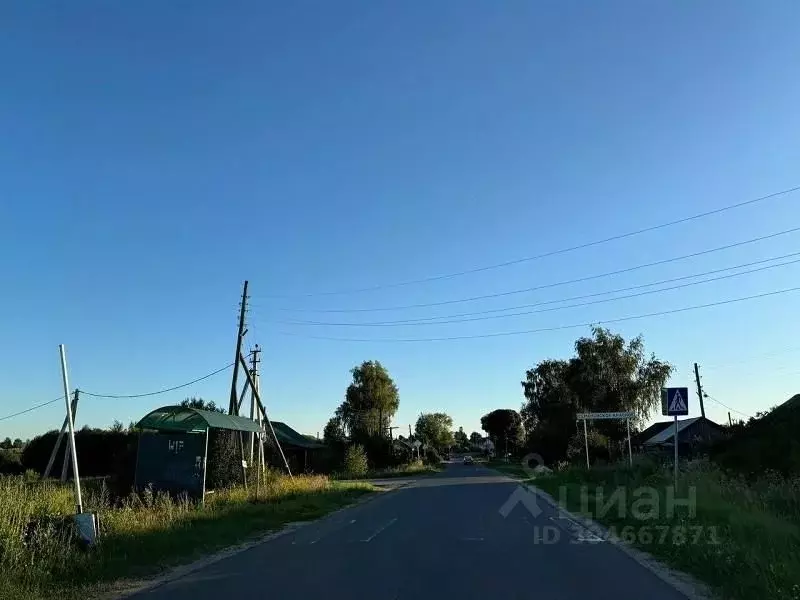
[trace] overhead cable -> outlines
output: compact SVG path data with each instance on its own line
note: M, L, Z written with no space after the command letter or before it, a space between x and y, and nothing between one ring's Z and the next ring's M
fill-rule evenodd
M277 332L287 336L333 341L377 343L386 342L406 343L419 342L454 341L459 340L500 337L532 334L587 327L609 324L679 313L731 304L798 291L800 287L793 287L754 295L675 309L589 322L535 329L519 330L480 334L441 337L415 338L344 338L329 336L308 335L282 331Z
M292 295L265 295L260 297L269 298L297 298L321 296L342 295L380 290L455 278L467 275L506 267L592 247L658 230L736 209L779 198L800 190L800 185L783 190L682 218L605 238L558 249L531 256L445 274L431 276L410 280L345 290L316 292Z
M276 310L287 312L320 313L357 313L391 311L432 307L471 302L514 295L590 281L661 265L706 255L733 248L751 244L800 231L800 227L794 227L789 229L770 234L700 251L625 268L563 281L539 285L521 289L449 300L384 307L337 309L280 308Z
M665 292L732 278L798 263L800 258L793 260L720 276L687 283L620 296L560 306L500 314L487 314L509 309L497 309L477 312L471 314L482 316L468 316L458 315L451 317L432 317L416 319L364 323L342 322L296 321L276 321L285 325L376 327L419 326L449 324L506 318L563 310L616 301ZM550 304L566 300L551 300L540 304ZM717 272L740 267L729 267L711 272ZM645 284L633 288L649 287L656 284ZM674 279L683 279L699 276L693 275ZM603 292L595 295L606 295L614 292ZM800 255L800 251L787 256Z
M234 363L230 363L224 367L186 383L152 392L137 394L126 395L100 394L80 390L81 394L94 397L116 399L128 399L145 397L158 395L184 388L209 378L222 372L232 367Z

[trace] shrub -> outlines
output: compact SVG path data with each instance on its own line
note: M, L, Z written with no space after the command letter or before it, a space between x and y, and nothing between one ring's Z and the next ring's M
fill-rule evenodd
M344 472L349 476L364 476L368 470L368 463L366 451L363 446L356 444L347 448L344 458Z
M441 463L442 459L439 453L435 448L430 447L425 450L425 462L430 465L437 465Z

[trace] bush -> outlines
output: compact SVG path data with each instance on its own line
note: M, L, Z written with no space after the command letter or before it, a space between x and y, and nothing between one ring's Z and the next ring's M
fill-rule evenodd
M362 476L366 475L368 468L367 454L363 446L356 444L347 448L345 453L343 466L345 474L349 476Z
M441 463L442 459L439 453L435 448L430 447L425 450L425 462L430 465L437 465Z

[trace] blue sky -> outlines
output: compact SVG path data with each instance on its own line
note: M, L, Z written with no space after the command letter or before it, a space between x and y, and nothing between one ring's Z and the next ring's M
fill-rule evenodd
M138 2L6 3L0 10L0 55L5 56L0 104L0 315L0 417L61 394L57 344L66 343L73 387L100 393L132 394L183 383L232 361L238 299L243 279L251 280L248 342L263 345L263 387L270 414L304 432L320 432L348 386L349 369L367 358L383 361L401 389L401 407L394 423L405 430L421 411L444 410L469 432L478 429L480 416L494 407L519 407L524 369L547 357L567 357L585 327L525 335L436 342L341 342L306 337L431 338L546 328L680 308L798 286L798 264L638 298L510 318L424 326L358 327L286 325L291 319L358 322L414 318L493 309L617 289L800 251L800 233L603 279L483 301L389 312L307 313L281 309L359 309L444 301L543 285L696 252L800 226L800 192L604 245L461 277L359 293L305 297L310 293L364 288L472 269L624 233L800 185L800 96L796 2L452 2ZM673 383L689 385L692 362L700 363L709 395L749 415L800 392L797 292L747 302L614 324L625 337L644 333L647 348L679 368ZM173 394L133 400L83 399L77 425L128 421L193 393L226 404L230 381L226 373ZM0 423L0 437L26 437L59 425L64 407L58 403ZM724 421L728 410L709 401L708 416Z

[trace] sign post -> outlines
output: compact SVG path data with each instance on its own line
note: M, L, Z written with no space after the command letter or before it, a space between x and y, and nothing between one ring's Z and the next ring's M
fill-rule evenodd
M632 455L630 433L630 419L636 415L631 411L620 411L618 412L588 413L578 413L575 417L579 420L583 420L583 425L585 441L585 446L587 469L590 468L588 441L587 420L594 420L625 419L628 436L629 464L632 465Z
M678 416L683 416L688 415L688 388L683 387L681 388L666 388L662 389L662 414L674 417L674 488L677 492L679 452L678 445Z

